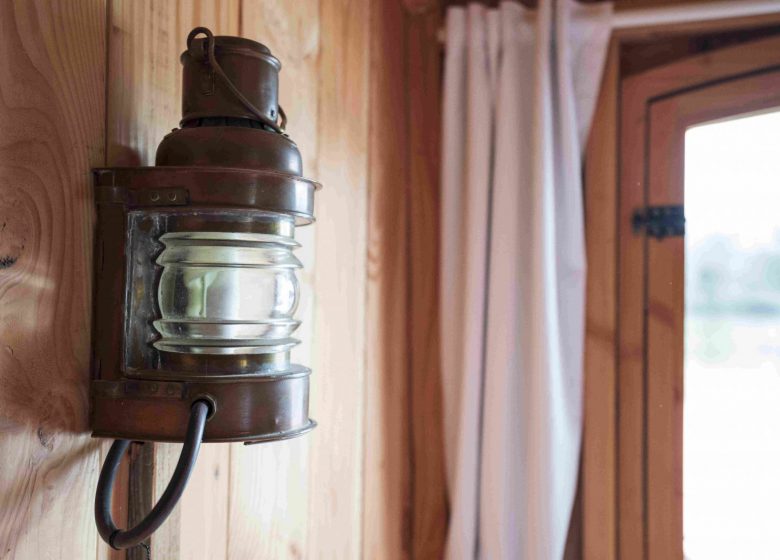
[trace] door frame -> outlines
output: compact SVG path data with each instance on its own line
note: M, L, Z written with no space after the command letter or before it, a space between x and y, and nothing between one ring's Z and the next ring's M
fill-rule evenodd
M586 155L585 182L587 255L589 264L587 292L583 460L582 467L582 551L585 560L646 560L682 558L680 531L679 552L667 557L668 546L649 546L650 539L657 539L669 526L650 524L648 496L648 423L647 407L648 388L647 346L648 328L647 291L649 246L646 238L631 231L632 212L650 202L647 189L650 147L649 117L652 106L663 99L742 76L761 73L780 66L780 35L692 56L627 77L621 75L621 49L628 38L647 35L648 30L637 30L634 35L625 31L613 38ZM677 533L667 533L665 543L676 542ZM728 22L719 22L723 30L736 27ZM667 243L665 251L681 250L681 239L679 249Z
M683 236L660 240L645 237L646 262L645 299L645 428L644 446L645 470L646 549L648 558L683 558L683 420L684 388L685 248ZM741 75L654 100L648 106L647 122L649 142L646 172L647 180L645 196L650 205L684 205L684 151L686 130L693 126L722 119L754 114L780 108L780 67L774 66L746 75Z

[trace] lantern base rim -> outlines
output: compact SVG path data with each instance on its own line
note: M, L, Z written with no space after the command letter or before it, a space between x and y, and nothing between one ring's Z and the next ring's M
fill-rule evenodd
M297 438L310 432L316 428L318 424L315 420L309 419L307 423L302 427L294 429L272 433L262 433L254 435L239 436L233 437L209 437L205 434L201 443L243 443L246 445L252 445ZM127 435L120 432L102 431L96 430L91 433L91 437L96 438L127 439ZM152 439L146 439L130 438L134 441L169 443L181 443L183 440L179 437L156 437Z

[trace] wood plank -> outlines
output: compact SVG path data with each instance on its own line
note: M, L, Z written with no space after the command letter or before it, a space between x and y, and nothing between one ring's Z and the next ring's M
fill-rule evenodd
M675 237L662 240L648 239L647 274L646 412L647 480L647 559L682 559L682 453L684 302L684 237ZM684 203L684 130L676 130L673 113L652 105L648 115L649 142L647 196L650 205L678 205Z
M0 523L0 558L92 558L96 554L97 536L92 517L92 504L100 460L100 444L87 436L91 300L93 211L89 168L104 163L105 71L105 5L99 0L78 0L69 2L0 2L0 51L5 54L0 65L0 249Z
M345 560L359 558L361 553L360 527L362 512L365 370L366 227L367 205L369 45L369 2L346 0L321 0L320 5L319 107L318 128L319 162L318 177L324 185L317 202L318 222L315 226L315 276L314 369L320 375L312 385L311 402L312 415L320 421L320 428L311 436L310 501L306 558L337 558Z
M647 91L630 79L623 81L621 90L620 149L619 265L618 310L619 338L618 365L618 391L619 399L617 423L618 427L618 517L620 521L618 535L618 558L645 559L644 502L645 497L644 466L646 461L644 439L645 418L644 355L644 317L645 237L633 233L630 228L632 212L645 204L645 109Z
M372 17L372 48L369 233L368 340L368 368L364 508L364 556L372 558L442 557L447 530L447 499L444 481L444 462L438 316L438 227L440 123L440 57L437 35L441 14L438 0L377 0Z
M380 560L409 559L411 550L411 454L409 402L409 363L407 357L408 293L407 258L409 227L405 196L410 190L405 186L409 176L408 131L405 96L407 92L405 50L399 46L399 38L405 38L405 12L399 0L373 0L372 5L369 166L367 325L364 482L363 539L362 557Z
M585 349L584 424L582 462L582 490L583 560L612 560L616 559L617 529L616 494L617 486L616 454L617 406L617 282L618 146L619 50L617 42L613 41L609 47L601 89L586 150L585 179L586 243L588 267L587 276Z
M305 548L307 536L307 524L310 520L308 480L310 467L308 460L310 442L304 437L291 440L250 446L231 445L229 492L228 559L233 560L319 558L317 554L309 556ZM350 533L346 528L338 528L339 532ZM335 525L326 524L336 532Z
M411 404L410 417L412 460L412 501L411 558L443 558L447 531L448 506L445 480L442 387L440 355L439 302L439 274L441 110L441 59L437 34L441 24L441 10L438 1L429 1L425 7L416 6L406 17L406 46L404 50L407 68L407 100L409 176L406 194L409 227L406 246L408 294L408 335L407 350L410 354L408 390Z
M114 523L120 528L133 527L140 523L154 505L155 487L156 454L155 445L150 442L133 442L128 450L126 463L126 471L123 478L118 477L114 487L124 487L127 501L127 513L126 524ZM126 550L126 560L147 560L147 548L141 544ZM147 547L150 543L144 543Z
M745 74L780 65L780 36L775 36L744 44L726 48L717 51L705 53L685 58L672 64L659 67L631 76L625 80L626 89L643 93L646 99L652 99L661 95L668 95L722 79L727 76ZM746 56L746 52L750 52L750 56Z
M221 0L217 2L202 0L178 0L174 2L163 0L112 0L109 5L108 86L107 152L109 165L153 165L157 145L166 133L177 126L181 116L181 68L178 55L184 50L187 33L197 25L209 26L215 34L238 34L239 0ZM162 527L151 537L153 557L176 558L185 550L198 552L188 558L223 558L227 551L214 532L202 529L206 527L224 527L227 523L227 494L219 491L226 487L226 479L210 476L216 465L223 465L223 472L226 477L229 446L215 444L208 461L198 461L193 479L209 483L204 486L190 485L180 504ZM130 474L142 478L131 486L144 488L148 496L131 496L131 503L144 510L159 497L166 486L176 464L181 446L177 444L155 444L154 449L155 462L151 468L142 461ZM207 500L213 505L199 517L187 516L186 520L194 525L183 525L181 510L196 507ZM132 510L131 517L138 519L148 512ZM134 549L128 556L143 554L141 549ZM153 448L149 446L141 456L148 456ZM154 474L151 480L142 474L148 471Z
M179 557L186 560L199 558L213 560L227 558L228 514L230 463L230 446L226 444L204 444L201 448L196 466L180 505L180 514Z
M232 559L277 558L306 558L307 526L310 515L309 480L311 439L317 432L299 439L247 447L235 444L231 449L228 557ZM281 0L243 1L241 8L240 35L266 44L282 64L280 79L280 102L288 114L287 130L302 152L305 175L317 179L318 105L319 3L311 0L292 3ZM313 366L312 353L314 296L313 279L315 258L314 227L304 227L295 232L302 246L297 252L304 266L298 274L301 288L301 304L296 315L303 322L295 336L303 341L293 352L293 361L309 366ZM328 372L314 368L311 384L327 382ZM321 217L318 199L316 213Z

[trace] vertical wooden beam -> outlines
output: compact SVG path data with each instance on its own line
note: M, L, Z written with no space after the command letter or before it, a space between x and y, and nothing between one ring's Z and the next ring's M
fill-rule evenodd
M614 40L609 48L601 90L586 151L585 178L586 243L588 265L586 310L584 409L584 425L581 480L582 486L583 560L615 560L617 552L617 522L616 501L617 479L616 433L617 427L617 310L618 152L619 44Z
M97 536L92 517L92 504L100 460L100 444L88 438L88 383L89 377L93 219L90 168L104 164L105 72L105 5L103 0L7 1L0 3L0 181L0 387L0 558L93 558L96 552Z
M631 217L634 210L645 205L645 166L646 134L645 115L646 91L633 78L621 81L620 104L620 152L619 157L620 189L618 217L619 221L618 308L618 326L619 350L617 355L619 372L617 424L618 428L618 558L646 559L645 510L645 447L644 443L645 423L644 350L645 238L630 232Z
M362 516L363 471L361 465L364 449L365 339L367 176L368 161L369 3L361 0L320 0L320 38L318 112L319 178L325 186L318 196L315 250L316 258L314 281L316 288L313 359L316 381L312 383L311 403L312 415L322 422L311 438L310 501L306 558L358 559L361 555L361 539L358 531Z
M411 448L409 419L408 305L407 253L409 230L406 199L409 190L408 147L407 86L405 36L406 15L401 0L372 0L371 5L371 46L368 239L367 328L364 486L363 558L391 560L409 558L411 551Z
M191 476L188 487L180 503L179 557L183 560L227 560L228 513L230 464L230 446L226 444L204 444L201 448L197 464Z
M440 7L437 1L376 0L372 19L371 144L369 228L369 333L367 415L364 556L375 558L416 558L441 557L446 535L447 513L446 491L444 486L438 330L438 225L440 126L440 47L436 36L440 23Z
M648 541L648 559L683 559L683 516L682 489L684 340L685 244L683 237L671 237L662 241L648 240L646 299L646 432L647 442L646 485L646 518ZM649 105L646 123L650 148L646 156L648 205L682 205L684 201L684 150L685 126L681 126L677 103L679 95L669 99ZM704 95L699 104L709 103L709 97Z
M408 142L408 178L406 189L408 230L406 254L408 293L407 305L409 369L409 425L411 429L411 547L412 559L443 558L447 530L448 512L444 467L444 446L439 327L439 257L441 118L441 51L438 35L441 23L441 6L437 0L407 1L405 65L408 88L406 92L407 106L406 111Z
M127 516L126 525L116 524L120 527L132 527L138 524L154 506L154 491L156 460L155 445L149 442L145 443L134 442L128 450L127 470L122 478L117 480L116 485L126 484ZM142 547L134 547L125 551L127 560L147 560L147 550Z
M443 553L447 527L447 501L444 481L441 376L439 358L438 291L440 112L440 75L441 51L437 36L441 20L440 2L433 0L375 0L372 18L372 45L369 238L368 338L369 343L366 428L364 556L372 558L439 558Z

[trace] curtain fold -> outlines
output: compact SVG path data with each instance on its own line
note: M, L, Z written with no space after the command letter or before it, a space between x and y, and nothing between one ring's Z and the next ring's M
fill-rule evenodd
M514 2L504 2L495 10L476 4L448 10L443 112L441 306L443 384L447 481L452 506L446 555L448 559L507 559L540 560L562 558L577 479L582 418L582 381L585 264L581 174L581 154L593 111L610 29L610 4L583 5L571 0L542 0L533 12Z

